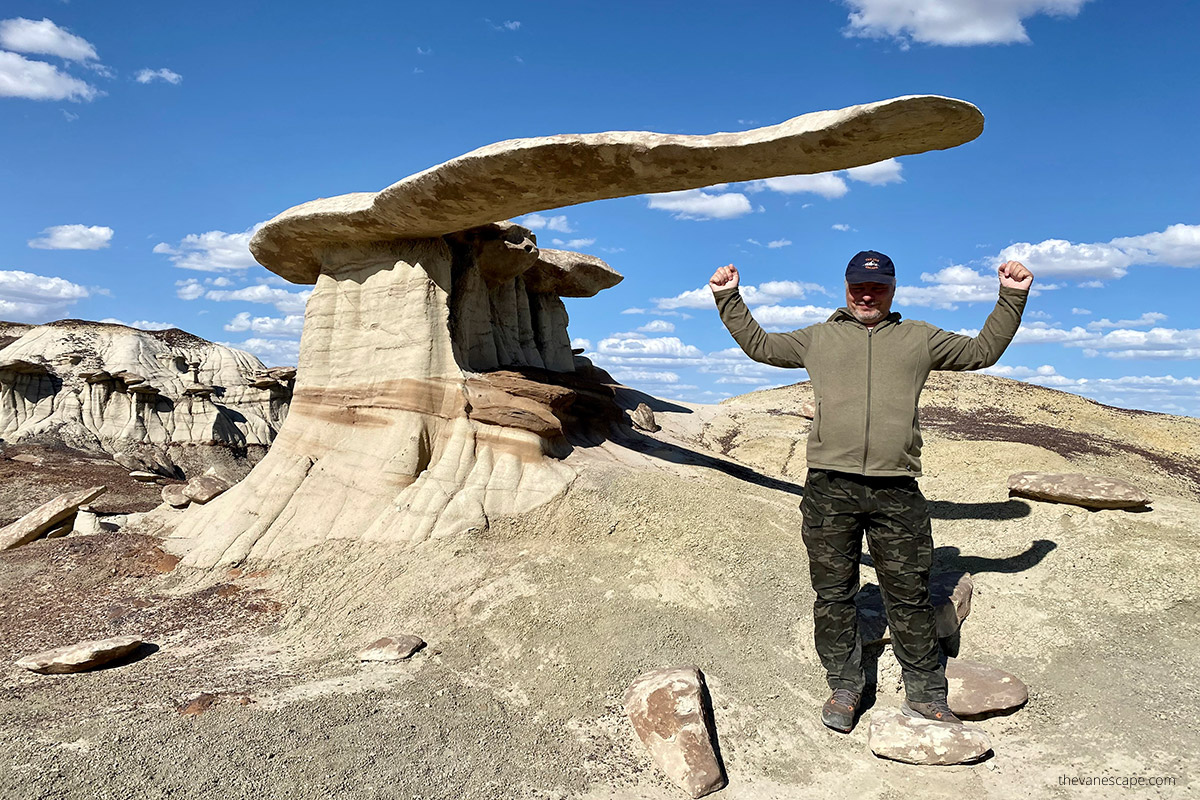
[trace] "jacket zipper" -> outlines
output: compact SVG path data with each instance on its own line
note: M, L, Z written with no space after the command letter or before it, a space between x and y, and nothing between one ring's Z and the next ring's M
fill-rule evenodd
M869 445L870 421L871 387L872 360L871 356L872 352L872 337L874 328L867 328L867 334L868 338L867 345L867 375L866 398L866 420L862 462L862 466L863 474L866 475L867 465L867 460Z

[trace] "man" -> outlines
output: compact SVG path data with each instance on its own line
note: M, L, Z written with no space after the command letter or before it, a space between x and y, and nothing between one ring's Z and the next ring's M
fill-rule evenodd
M814 592L814 639L832 694L822 709L822 723L842 733L851 731L865 685L854 598L858 590L862 539L865 532L884 601L895 654L902 667L906 698L901 708L905 714L961 725L947 705L947 689L929 590L933 545L927 504L919 489L921 437L916 403L930 370L977 370L995 364L1017 331L1033 275L1018 261L999 265L999 300L977 337L960 335L890 312L896 289L892 259L874 250L855 254L846 270L846 305L822 323L787 333L765 333L740 298L738 270L731 264L718 269L709 282L722 320L742 350L754 360L776 366L808 369L815 397L815 413L807 445L808 476L802 503L802 537L806 547Z

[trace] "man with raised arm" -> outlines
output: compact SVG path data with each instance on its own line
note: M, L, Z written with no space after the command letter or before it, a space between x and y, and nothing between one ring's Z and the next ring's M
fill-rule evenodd
M901 710L908 715L961 725L948 706L946 683L929 591L933 544L927 504L918 486L922 441L916 404L930 370L972 370L994 365L1017 332L1033 276L1024 265L1012 261L999 265L999 300L977 337L956 334L890 311L897 287L892 259L876 251L863 251L852 258L845 272L846 303L825 322L786 333L767 333L756 323L739 294L739 272L732 264L717 269L709 282L722 320L741 349L754 360L776 366L808 369L815 397L815 413L807 445L808 476L802 503L802 531L814 593L814 639L832 694L821 710L824 725L845 733L853 728L865 684L854 599L859 587L859 564L864 531L882 592L895 654L902 667L906 698Z

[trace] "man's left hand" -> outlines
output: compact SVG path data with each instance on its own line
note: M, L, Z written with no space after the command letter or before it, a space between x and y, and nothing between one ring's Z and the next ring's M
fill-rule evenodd
M1015 261L1009 261L999 265L998 272L1001 286L1015 289L1028 290L1033 282L1033 275L1029 269L1019 262Z

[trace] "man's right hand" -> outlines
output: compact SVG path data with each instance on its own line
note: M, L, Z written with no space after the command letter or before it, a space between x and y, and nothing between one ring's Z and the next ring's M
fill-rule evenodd
M729 289L738 287L739 283L739 274L737 269L732 263L716 270L709 282L709 287L714 293L719 290Z

